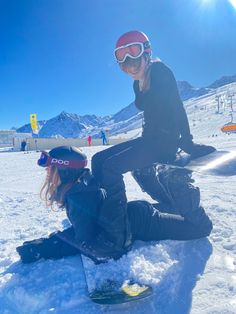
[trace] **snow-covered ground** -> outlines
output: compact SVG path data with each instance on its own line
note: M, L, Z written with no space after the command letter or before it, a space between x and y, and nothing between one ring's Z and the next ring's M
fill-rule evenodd
M198 172L194 173L195 183L201 188L202 203L213 222L214 228L209 239L203 239L192 241L166 241L146 243L137 243L131 252L118 261L98 266L96 274L96 281L105 278L124 278L129 276L152 286L154 291L153 297L121 306L102 306L94 304L89 300L79 257L70 257L56 261L47 261L41 260L36 263L25 265L20 263L15 248L24 241L44 236L56 230L64 228L68 223L65 213L60 210L46 209L39 197L39 192L46 171L35 164L40 154L36 152L6 152L0 154L0 224L0 313L7 314L44 314L48 313L67 314L131 313L192 314L236 314L236 195L235 191L236 181L236 176L213 176ZM196 142L209 143L220 149L235 150L236 134L227 135L220 132L219 128L228 120L228 113L216 114L215 95L210 95L186 102L192 131ZM128 172L125 177L128 199L151 199L143 193ZM90 160L92 155L104 147L87 147L83 149Z

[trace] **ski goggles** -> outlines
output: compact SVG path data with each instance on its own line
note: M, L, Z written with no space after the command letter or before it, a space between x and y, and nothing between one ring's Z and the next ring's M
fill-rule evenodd
M59 168L73 168L77 169L86 167L87 163L87 159L79 161L70 160L62 159L58 159L50 156L47 152L43 151L42 150L40 158L38 159L37 164L42 167L48 167L54 165Z
M125 62L126 58L129 57L133 59L137 59L138 58L143 54L146 49L150 48L150 44L148 41L143 43L139 42L136 42L132 43L122 46L119 47L114 50L115 57L118 63L122 63Z

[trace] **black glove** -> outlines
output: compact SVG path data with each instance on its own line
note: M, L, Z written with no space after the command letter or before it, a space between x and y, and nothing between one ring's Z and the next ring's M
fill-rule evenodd
M79 250L73 245L73 240L74 232L72 228L69 228L61 232L59 231L52 234L47 238L42 238L24 242L23 245L16 248L17 251L20 256L23 263L31 263L36 261L42 258L47 259L59 259L67 256L71 256L79 254Z
M189 154L190 154L193 159L207 155L215 151L216 149L212 146L202 144L198 144L194 143L192 139L192 135L189 135L191 136L187 138L181 137L179 141L179 147L184 151Z
M201 157L209 154L217 150L212 146L208 145L198 144L193 143L192 149L190 150L190 154L192 158L193 159Z
M184 151L189 154L191 154L192 149L194 144L192 138L193 140L193 136L191 135L187 137L181 137L179 141L179 147Z
M194 143L192 140L182 141L184 140L180 139L179 147L184 151L190 155L193 159L196 158L204 156L212 153L216 150L215 147L209 145L199 144Z
M40 259L45 257L45 247L46 241L47 239L40 238L35 240L29 241L24 242L22 246L17 247L16 249L21 258L21 261L24 263L31 263L36 261Z

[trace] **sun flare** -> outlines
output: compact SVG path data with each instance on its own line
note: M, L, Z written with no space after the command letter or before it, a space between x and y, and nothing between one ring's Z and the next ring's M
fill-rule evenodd
M201 0L201 2L200 2L202 6L206 7L207 6L215 6L217 4L217 0ZM236 0L228 0L229 4L230 3L235 10L236 8ZM226 0L224 1L226 2L228 1Z
M229 0L229 1L234 8L236 9L236 0Z

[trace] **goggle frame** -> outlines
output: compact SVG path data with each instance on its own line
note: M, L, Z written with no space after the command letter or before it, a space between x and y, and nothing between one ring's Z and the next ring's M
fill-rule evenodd
M129 57L132 59L136 59L140 57L145 51L146 49L150 48L150 44L148 41L144 43L140 42L135 42L124 45L117 48L114 51L115 58L118 63L122 63L125 62L126 58ZM117 51L125 49L130 47L136 45L140 46L141 50L140 51L137 55L132 55L129 50L124 54L123 58L118 58L116 53Z
M81 169L86 167L87 165L87 159L86 159L79 161L72 160L62 159L55 158L50 156L46 151L42 151L40 157L37 162L38 165L45 168L45 167L49 167L53 165L57 166L56 167L65 169L68 168Z

